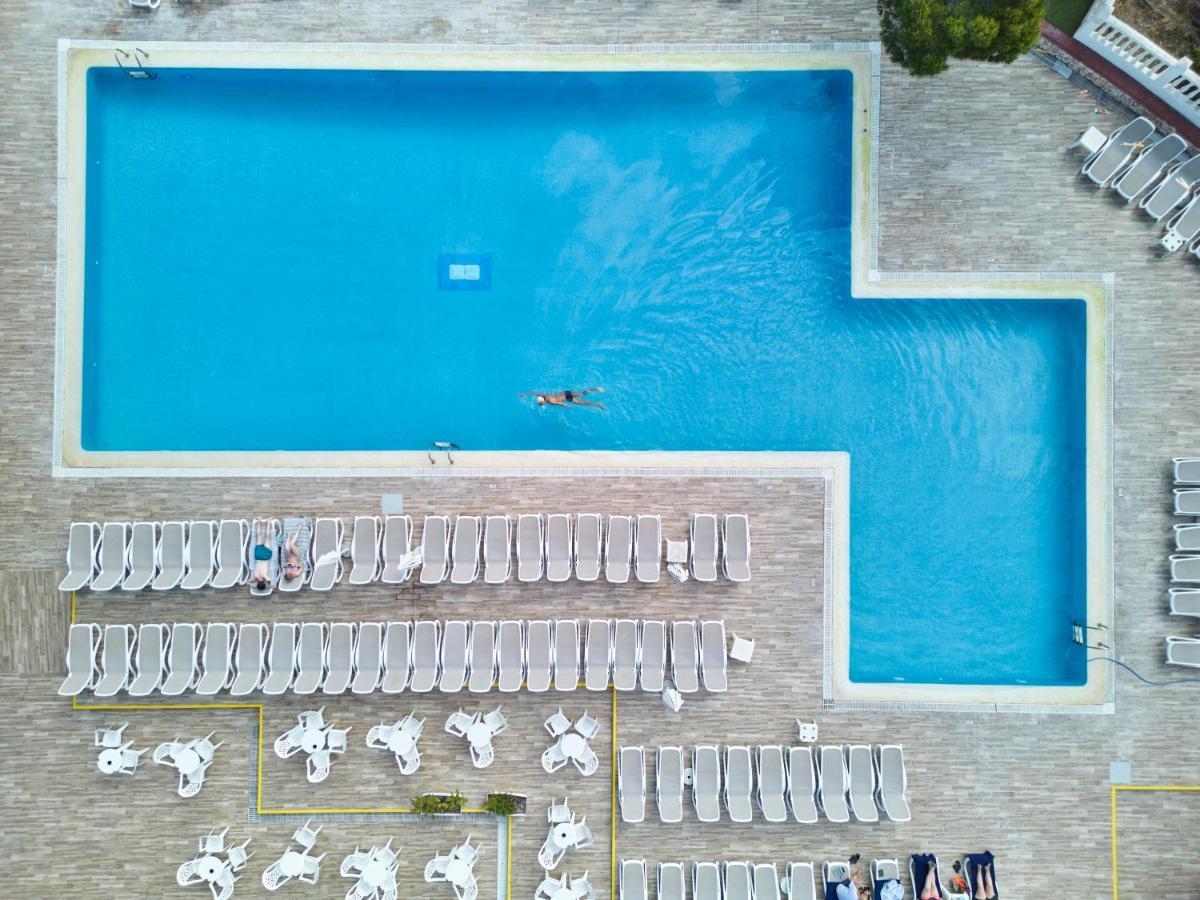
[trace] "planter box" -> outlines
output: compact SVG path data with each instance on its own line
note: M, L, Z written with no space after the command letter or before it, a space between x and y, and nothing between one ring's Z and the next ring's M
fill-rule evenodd
M455 808L442 810L435 813L423 813L431 815L457 815L461 813L462 807L462 801L460 800ZM419 796L424 797L433 797L441 799L449 798L454 795L447 793L438 793L430 792Z
M527 797L525 794L509 792L492 792L487 795L487 800L489 803L494 796L510 796L514 798L517 807L514 816L525 816L527 809ZM485 802L485 809L487 805Z

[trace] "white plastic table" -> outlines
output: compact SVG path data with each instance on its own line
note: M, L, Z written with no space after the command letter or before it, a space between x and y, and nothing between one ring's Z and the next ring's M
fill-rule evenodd
M223 868L223 864L218 857L211 855L207 855L196 861L195 866L196 873L209 882L214 882Z
M472 873L470 865L463 860L459 859L452 859L448 865L445 874L446 878L451 884L461 886L467 883L470 879Z
M362 870L361 875L361 879L373 888L378 889L383 883L387 876L387 867L381 862L377 860L372 860L366 864Z
M581 734L571 732L563 735L560 740L560 748L567 757L575 759L582 759L586 753L587 747L587 741Z
M289 850L279 859L279 870L281 874L289 878L293 878L301 874L303 870L303 856L295 851Z
M685 564L687 561L687 551L688 545L686 541L675 541L668 539L666 542L666 563L672 563Z
M311 754L325 747L326 741L326 733L318 729L310 729L303 732L301 740L301 746L304 751Z
M559 887L551 896L551 900L577 900L575 893L568 887Z
M202 763L200 756L195 750L189 748L185 748L175 755L173 762L178 771L185 775L190 775L199 769Z
M118 749L105 749L98 755L97 764L99 771L105 774L115 774L120 767L121 761L121 751Z
M467 739L473 747L485 747L490 743L493 736L493 732L490 726L483 722L479 721L472 725L467 731Z
M730 658L742 662L750 662L752 658L754 650L754 642L740 637L735 634L729 654Z
M569 823L561 823L553 827L551 833L551 839L555 846L561 849L567 848L571 846L574 827Z
M409 735L397 729L387 740L387 746L390 752L402 755L407 755L412 749L415 743L413 738Z

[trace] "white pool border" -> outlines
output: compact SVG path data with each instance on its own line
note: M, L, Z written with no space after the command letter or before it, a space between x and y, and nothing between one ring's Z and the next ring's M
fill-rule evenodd
M81 450L79 439L83 215L85 158L86 70L92 66L114 67L113 50L134 48L130 42L62 39L59 43L58 270L56 298L55 383L52 469L55 477L177 477L552 476L645 477L697 474L763 478L762 473L820 472L838 487L832 493L826 586L823 682L826 709L871 709L882 702L891 710L899 703L926 710L950 702L954 708L1111 711L1114 678L1109 670L1089 671L1087 684L1077 687L985 687L900 684L855 684L848 674L849 610L848 463L828 465L839 454L612 452L607 451L459 452L456 466L430 466L424 451L360 452L101 453ZM880 49L878 43L569 45L303 44L192 42L137 42L148 53L149 68L188 67L547 70L681 70L850 69L854 78L854 137L852 171L851 286L854 298L1083 299L1087 305L1087 510L1088 624L1112 624L1113 581L1111 555L1112 390L1111 377L1113 279L1109 273L884 272L879 269L878 177Z

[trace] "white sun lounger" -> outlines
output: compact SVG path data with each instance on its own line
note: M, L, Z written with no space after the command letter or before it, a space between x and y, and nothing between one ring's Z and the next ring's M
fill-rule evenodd
M297 650L297 626L293 623L281 622L273 625L268 655L269 669L262 683L262 692L266 695L282 695L291 688L295 674Z
M135 659L136 663L136 673L128 687L128 694L133 697L143 697L154 693L161 686L165 671L166 653L169 640L169 628L163 624L142 624L138 630Z
M1191 553L1200 552L1200 524L1175 524L1173 530L1176 550L1185 553Z
M624 822L634 824L643 822L645 818L646 794L646 779L644 749L640 746L620 747L617 761L618 777L618 795L621 817Z
M185 574L186 525L183 521L162 522L159 528L158 546L156 552L158 573L150 586L155 590L170 590L178 587Z
M1191 667L1200 667L1200 638L1192 638L1171 636L1166 638L1166 663L1175 665Z
M701 660L701 680L706 691L715 693L727 690L727 652L725 628L723 621L717 620L702 621L700 628Z
M242 519L228 519L219 521L215 556L216 558L216 570L211 581L211 587L218 589L226 589L245 583L247 576L247 543L249 539L249 523Z
M693 747L692 758L693 777L692 790L692 801L699 821L707 823L719 821L720 816L719 800L721 784L721 764L718 748L714 745L698 745Z
M440 623L436 621L424 620L415 623L412 641L412 657L413 663L410 690L416 693L425 693L433 690L438 681L440 657Z
M383 660L384 624L380 622L361 622L358 627L354 650L354 677L351 687L351 692L358 695L368 695L378 689L383 676Z
M1166 167L1170 165L1187 150L1187 142L1177 134L1168 134L1141 152L1133 163L1111 186L1130 204L1160 177Z
M902 747L898 745L882 745L876 748L874 757L876 777L876 797L879 807L891 821L903 823L911 820L911 814L906 795L907 779Z
M876 784L874 763L871 748L866 745L851 745L847 750L847 765L850 808L857 822L872 823L879 821L878 811L875 801Z
M657 583L661 578L662 537L661 532L661 516L641 514L637 518L634 559L636 578L641 583Z
M468 659L468 643L470 632L470 624L462 620L452 620L445 623L442 636L441 653L441 670L439 688L440 692L456 693L462 690L466 683Z
M1200 517L1200 489L1180 488L1175 488L1173 492L1174 498L1174 514L1179 516Z
M235 655L236 667L236 674L230 687L230 695L235 696L244 696L256 691L263 682L266 672L266 654L268 643L268 634L266 626L260 623L243 623L239 629Z
M448 516L425 516L422 537L422 564L419 583L427 585L439 584L445 580L449 572L450 534L450 521Z
M699 638L696 623L692 621L676 621L672 623L671 648L672 676L676 690L684 694L697 692L699 688L698 670L699 666Z
M1200 555L1174 554L1169 557L1171 580L1178 582L1200 582Z
M1196 155L1170 171L1157 188L1146 195L1139 203L1139 207L1157 221L1161 221L1182 203L1200 180L1200 155Z
M526 688L533 693L547 692L551 687L553 675L553 649L552 628L550 620L530 620L526 627Z
M749 746L726 746L725 751L724 774L724 803L732 822L743 823L751 821L753 815L751 801L753 786L752 758Z
M523 582L535 582L541 579L543 573L544 557L543 519L540 514L521 514L518 518L516 544L518 567L518 581Z
M611 583L627 583L630 575L633 546L633 519L625 515L610 515L605 537L605 579Z
M232 623L209 623L206 629L202 656L203 662L203 673L195 688L197 694L208 696L215 695L231 684L233 677L233 647L237 627Z
M1169 588L1170 610L1171 615L1194 616L1200 617L1200 588Z
M693 862L692 871L692 894L693 900L723 900L719 866L714 862Z
M1176 484L1193 484L1200 485L1200 458L1173 458L1173 476Z
M599 513L582 513L577 516L575 535L575 572L577 580L585 582L594 582L599 578L602 559L602 519Z
M1147 141L1154 132L1154 125L1145 117L1138 117L1113 132L1099 151L1087 159L1081 169L1081 173L1098 185L1105 186L1124 169L1136 150L1135 144Z
M565 514L551 514L546 516L545 535L545 561L546 579L551 582L563 582L569 580L572 569L572 518Z
M139 591L148 588L157 573L157 524L153 522L134 522L131 529L128 549L127 572L120 588L125 591Z
M197 623L175 623L172 627L168 655L167 674L159 691L166 696L177 696L192 688L197 682L200 676L199 666L201 635L201 626Z
M265 586L260 589L254 575L257 564L255 557L255 548L260 544L258 520L251 526L251 538L247 543L247 563L249 571L248 580L251 596L264 597L272 594L278 582L280 574L279 547L280 522L276 519L266 520L267 526L265 539L260 542L271 551L272 555L267 563L268 575ZM165 541L167 527L164 523L163 530L164 537L160 545ZM165 568L165 562L160 564L160 569Z
M752 900L753 896L752 875L750 864L744 861L726 861L722 867L723 892L725 900Z
M683 864L674 862L659 862L657 870L657 892L656 896L657 900L683 900L687 899Z
M497 671L496 624L491 621L475 621L472 627L470 637L469 656L470 670L468 684L468 690L473 693L487 693L496 685Z
M717 580L718 550L719 545L717 516L713 514L693 514L690 520L690 549L692 578L700 582L712 582Z
M787 821L787 811L785 799L786 785L786 772L783 749L780 745L758 745L757 750L757 769L758 773L757 800L759 808L765 820L773 823Z
M659 693L663 690L667 647L666 622L661 620L644 620L641 624L641 640L639 654L640 681L643 691Z
M481 517L460 515L456 517L453 539L453 560L450 577L451 584L463 585L474 583L479 572L482 525Z
M803 824L814 824L819 820L815 799L816 785L812 749L808 746L793 746L788 748L786 781L788 805L796 822Z
M645 859L622 859L619 877L619 900L647 900L648 894L647 865Z
M379 579L380 571L380 530L381 522L378 516L355 516L351 545L351 570L347 582L353 585L363 585L372 583Z
M321 685L321 691L326 694L342 694L349 688L352 678L354 648L356 637L355 624L346 622L340 622L329 625L327 632L324 663L326 672Z
M847 789L847 777L844 748L838 745L826 745L820 747L816 758L818 781L817 803L819 807L829 821L835 823L844 823L849 821L850 815L846 797Z
M132 660L134 641L137 632L132 625L121 625L109 624L104 629L101 656L101 674L92 690L96 697L111 697L126 688L132 675Z
M665 823L677 823L683 820L684 760L682 746L661 746L657 748L656 761L656 802L660 820Z
M554 653L554 688L558 691L573 691L577 688L579 680L580 646L578 624L575 620L566 620L560 619L555 622Z
M122 522L106 522L101 529L99 548L97 552L98 570L90 586L93 591L104 592L119 587L125 579L127 559L127 544L129 532L129 524Z
M384 518L381 547L381 567L380 580L386 584L397 584L407 582L411 576L414 567L408 560L411 549L412 529L412 518L407 515L389 515Z
M817 893L815 873L812 862L789 862L785 870L783 885L786 891L787 900L817 900Z
M297 664L292 689L296 694L307 695L313 694L320 686L324 676L325 658L325 645L328 627L323 623L301 623L296 654Z
M1168 223L1166 230L1158 243L1165 252L1174 252L1196 238L1200 233L1200 194L1196 194Z
M739 583L750 581L750 563L751 549L748 516L744 514L725 515L722 544L723 548L723 568L726 579Z
M504 515L491 515L486 518L484 537L484 582L488 584L502 584L508 581L511 575L511 549L512 541L510 516Z
M68 572L59 585L59 591L71 592L80 590L90 585L96 573L97 555L100 528L98 524L93 522L77 522L70 525L68 547L66 556L68 568Z
M632 619L617 619L613 631L613 646L612 655L613 659L612 680L614 689L621 691L631 691L636 688L640 650L639 622Z
M410 622L388 622L384 643L384 674L380 689L384 694L393 694L402 692L409 686L412 664L412 628Z
M186 562L186 573L178 586L185 590L197 590L207 586L212 578L215 562L215 522L204 520L190 522L188 526L188 534L185 552Z
M311 545L311 573L309 579L310 590L321 592L330 591L343 577L342 544L344 533L344 525L341 517L319 517L315 520Z
M893 880L902 886L899 859L892 859L871 859L869 867L870 879L874 897L881 897L886 883Z
M753 900L780 900L780 880L776 866L772 863L760 863L753 866Z
M296 577L289 577L282 564L278 587L281 592L297 592L311 579L311 549L313 533L313 523L309 517L288 517L283 520L281 539L281 553L286 557L287 542L294 537L295 546L300 558L301 571Z
M76 696L94 685L100 676L97 660L97 653L101 642L102 630L98 624L75 623L70 626L66 656L67 675L57 691L60 696Z
M585 688L590 691L606 691L609 687L612 655L611 638L611 620L591 619L588 624L584 659L585 677Z
M498 636L498 690L502 692L517 692L524 681L524 632L522 622L514 620L505 620L500 622Z

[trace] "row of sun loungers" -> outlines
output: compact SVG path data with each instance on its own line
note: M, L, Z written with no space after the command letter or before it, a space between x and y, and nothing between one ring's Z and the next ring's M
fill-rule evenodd
M1171 579L1177 584L1169 588L1171 615L1187 617L1200 617L1200 522L1175 524L1173 528L1176 553L1169 558ZM1174 493L1174 513L1179 516L1200 517L1200 458L1173 458L1172 463L1175 486ZM1171 664L1190 667L1200 667L1200 637L1168 636L1166 640L1166 661Z
M682 822L684 787L690 776L693 806L699 822L719 822L722 802L731 822L742 823L753 821L755 804L765 822L780 823L792 818L800 824L816 824L820 810L830 822L845 823L852 814L857 822L878 823L880 810L892 821L908 822L911 818L906 796L907 784L902 747L895 745L820 746L815 759L810 746L759 745L754 753L749 746L726 746L723 763L718 746L700 744L692 748L690 769L686 768L683 747L659 746L656 756L656 801L661 822ZM646 762L643 747L620 747L617 760L618 800L623 821L636 824L645 820L647 791Z
M662 691L668 662L678 690L685 692L727 690L727 656L723 621L675 621L668 630L664 620L587 620L582 648L577 620L318 623L275 623L270 629L263 623L191 623L127 625L72 624L69 634L66 677L58 693L71 697L89 689L100 698L126 691L130 696L178 695L190 690L209 696L224 690L237 697L260 690L265 694L357 693L459 692L576 690L582 676L586 690Z
M812 862L788 862L781 877L776 864L741 861L714 862L697 860L690 866L691 896L694 900L812 900L835 897L837 885L849 882L851 870L849 861L828 861L821 866L822 888L818 894L816 875ZM622 859L619 864L618 900L649 900L648 866L645 859ZM655 879L657 900L685 900L689 895L686 888L684 863L659 862ZM872 859L868 868L874 897L879 898L886 882L901 880L899 859Z
M263 587L250 577L255 569L254 549L260 538L247 520L147 522L72 523L67 554L68 570L59 590L115 590L229 588L252 581L252 593L265 596L275 590L296 591L306 584L314 591L327 591L342 580L344 524L340 517L269 519L265 543L274 552ZM420 547L414 550L411 516L355 516L350 548L349 584L404 583L419 566L421 584L472 584L481 576L486 584L504 584L512 578L514 544L511 516L457 516L452 530L449 516L425 517ZM609 515L606 526L599 514L524 514L516 517L516 578L521 582L581 580L597 581L602 570L607 582L659 582L663 564L661 518L656 515ZM689 519L690 576L699 582L717 581L719 569L731 582L749 581L750 545L748 516L696 514ZM281 555L288 536L295 536L304 570L295 577L282 576Z

